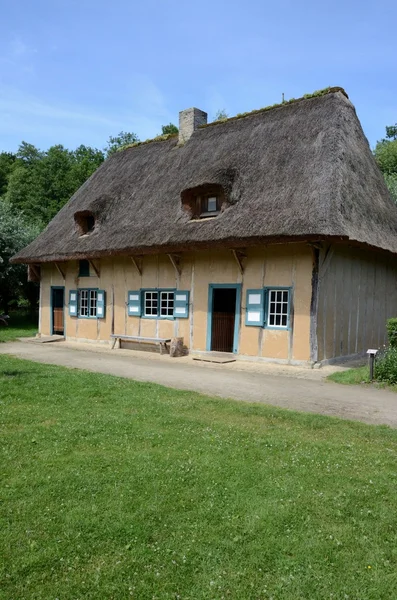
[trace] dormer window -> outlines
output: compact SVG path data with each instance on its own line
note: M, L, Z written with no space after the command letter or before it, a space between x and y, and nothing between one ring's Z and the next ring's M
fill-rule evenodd
M80 212L74 213L74 217L78 232L80 236L89 234L93 232L95 228L95 216L91 212L87 211Z
M198 208L197 212L200 218L203 218L215 216L220 212L220 201L218 196L212 194L210 195L198 196L197 199Z
M225 206L225 195L222 186L213 184L204 184L204 185L186 190L181 195L182 205L185 210L189 212L193 220L215 217L222 212Z

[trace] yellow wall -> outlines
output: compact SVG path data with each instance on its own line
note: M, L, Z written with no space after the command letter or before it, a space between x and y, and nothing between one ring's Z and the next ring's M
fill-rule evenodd
M193 350L204 351L207 346L207 323L209 284L242 284L242 289L238 349L239 354L291 361L309 361L310 318L312 255L310 248L304 244L289 244L247 249L243 275L230 251L206 251L182 254L180 276L175 270L167 256L145 256L140 262L142 274L138 272L130 258L103 259L95 262L101 271L99 279L92 270L90 278L77 278L78 263L72 261L62 266L67 275L64 282L54 265L44 265L42 269L41 308L41 333L50 334L50 285L65 285L65 302L68 303L69 290L86 287L94 287L106 290L106 319L83 319L71 318L65 309L65 335L69 338L109 341L111 332L152 337L183 337L186 345ZM248 289L259 289L265 286L287 286L292 288L293 307L290 330L273 330L245 325L245 313L246 293ZM173 288L190 291L190 305L189 318L170 320L129 317L126 310L127 292L143 288Z
M330 259L325 261L322 268L322 253L320 256L318 309L317 330L318 360L347 356L364 352L369 348L378 348L385 344L387 339L385 325L388 318L397 316L397 267L393 256L363 249L336 246L330 249Z

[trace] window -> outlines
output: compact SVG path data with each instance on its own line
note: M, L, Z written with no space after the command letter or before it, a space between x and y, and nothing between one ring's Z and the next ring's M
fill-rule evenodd
M78 233L80 236L89 234L93 232L95 228L95 215L88 211L75 212L74 217Z
M106 315L106 291L98 289L81 289L77 290L69 290L69 316L73 317L105 319Z
M79 263L79 277L89 277L90 275L90 268L89 261L87 260L80 260Z
M84 289L80 291L80 295L79 316L84 317L97 317L97 290L89 289Z
M288 325L289 299L289 290L274 290L270 289L268 292L269 297L268 308L268 318L267 322L270 327L275 327L286 328Z
M251 326L264 327L278 329L288 329L290 325L291 297L291 288L268 288L254 289L247 290L246 303L246 317L245 324Z
M165 318L174 316L174 291L166 291L161 290L157 291L144 291L144 316L153 317L161 317Z
M220 198L217 196L212 194L212 195L197 196L198 212L200 218L204 218L208 217L215 216L220 212Z

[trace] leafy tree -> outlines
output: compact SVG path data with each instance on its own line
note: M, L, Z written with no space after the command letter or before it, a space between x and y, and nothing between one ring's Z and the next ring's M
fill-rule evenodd
M380 169L383 173L385 177L386 183L393 198L397 203L397 124L386 127L386 137L378 142L374 150L375 158Z
M10 176L14 165L16 160L16 155L12 153L8 152L1 152L0 155L0 198L5 194L7 190L8 182Z
M7 313L10 301L19 297L22 291L27 286L27 272L26 265L14 265L10 264L9 259L22 248L28 244L38 235L39 231L38 226L31 223L26 220L21 213L4 200L0 200L0 309Z
M171 123L167 124L169 125L163 125L162 128L162 135L164 135L177 134L179 131L178 127L175 125Z
M216 112L215 116L214 121L220 121L225 120L229 118L229 116L225 109L220 109Z
M52 146L45 152L40 151L32 145L23 142L19 148L13 169L9 177L6 196L7 201L20 210L22 210L27 218L45 225L51 219L104 160L104 155L102 151L82 145L72 152L61 145Z
M117 136L110 136L107 143L107 148L105 149L106 157L109 157L117 151L125 146L138 142L139 140L138 136L134 133L121 131Z

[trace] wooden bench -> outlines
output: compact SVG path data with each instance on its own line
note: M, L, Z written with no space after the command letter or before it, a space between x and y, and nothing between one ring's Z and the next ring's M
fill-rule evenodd
M156 338L137 336L132 336L121 334L111 334L111 338L113 339L113 343L110 349L114 349L116 343L119 339L119 344L123 341L131 342L146 343L158 344L160 347L160 354L167 353L167 343L171 343L171 338Z

